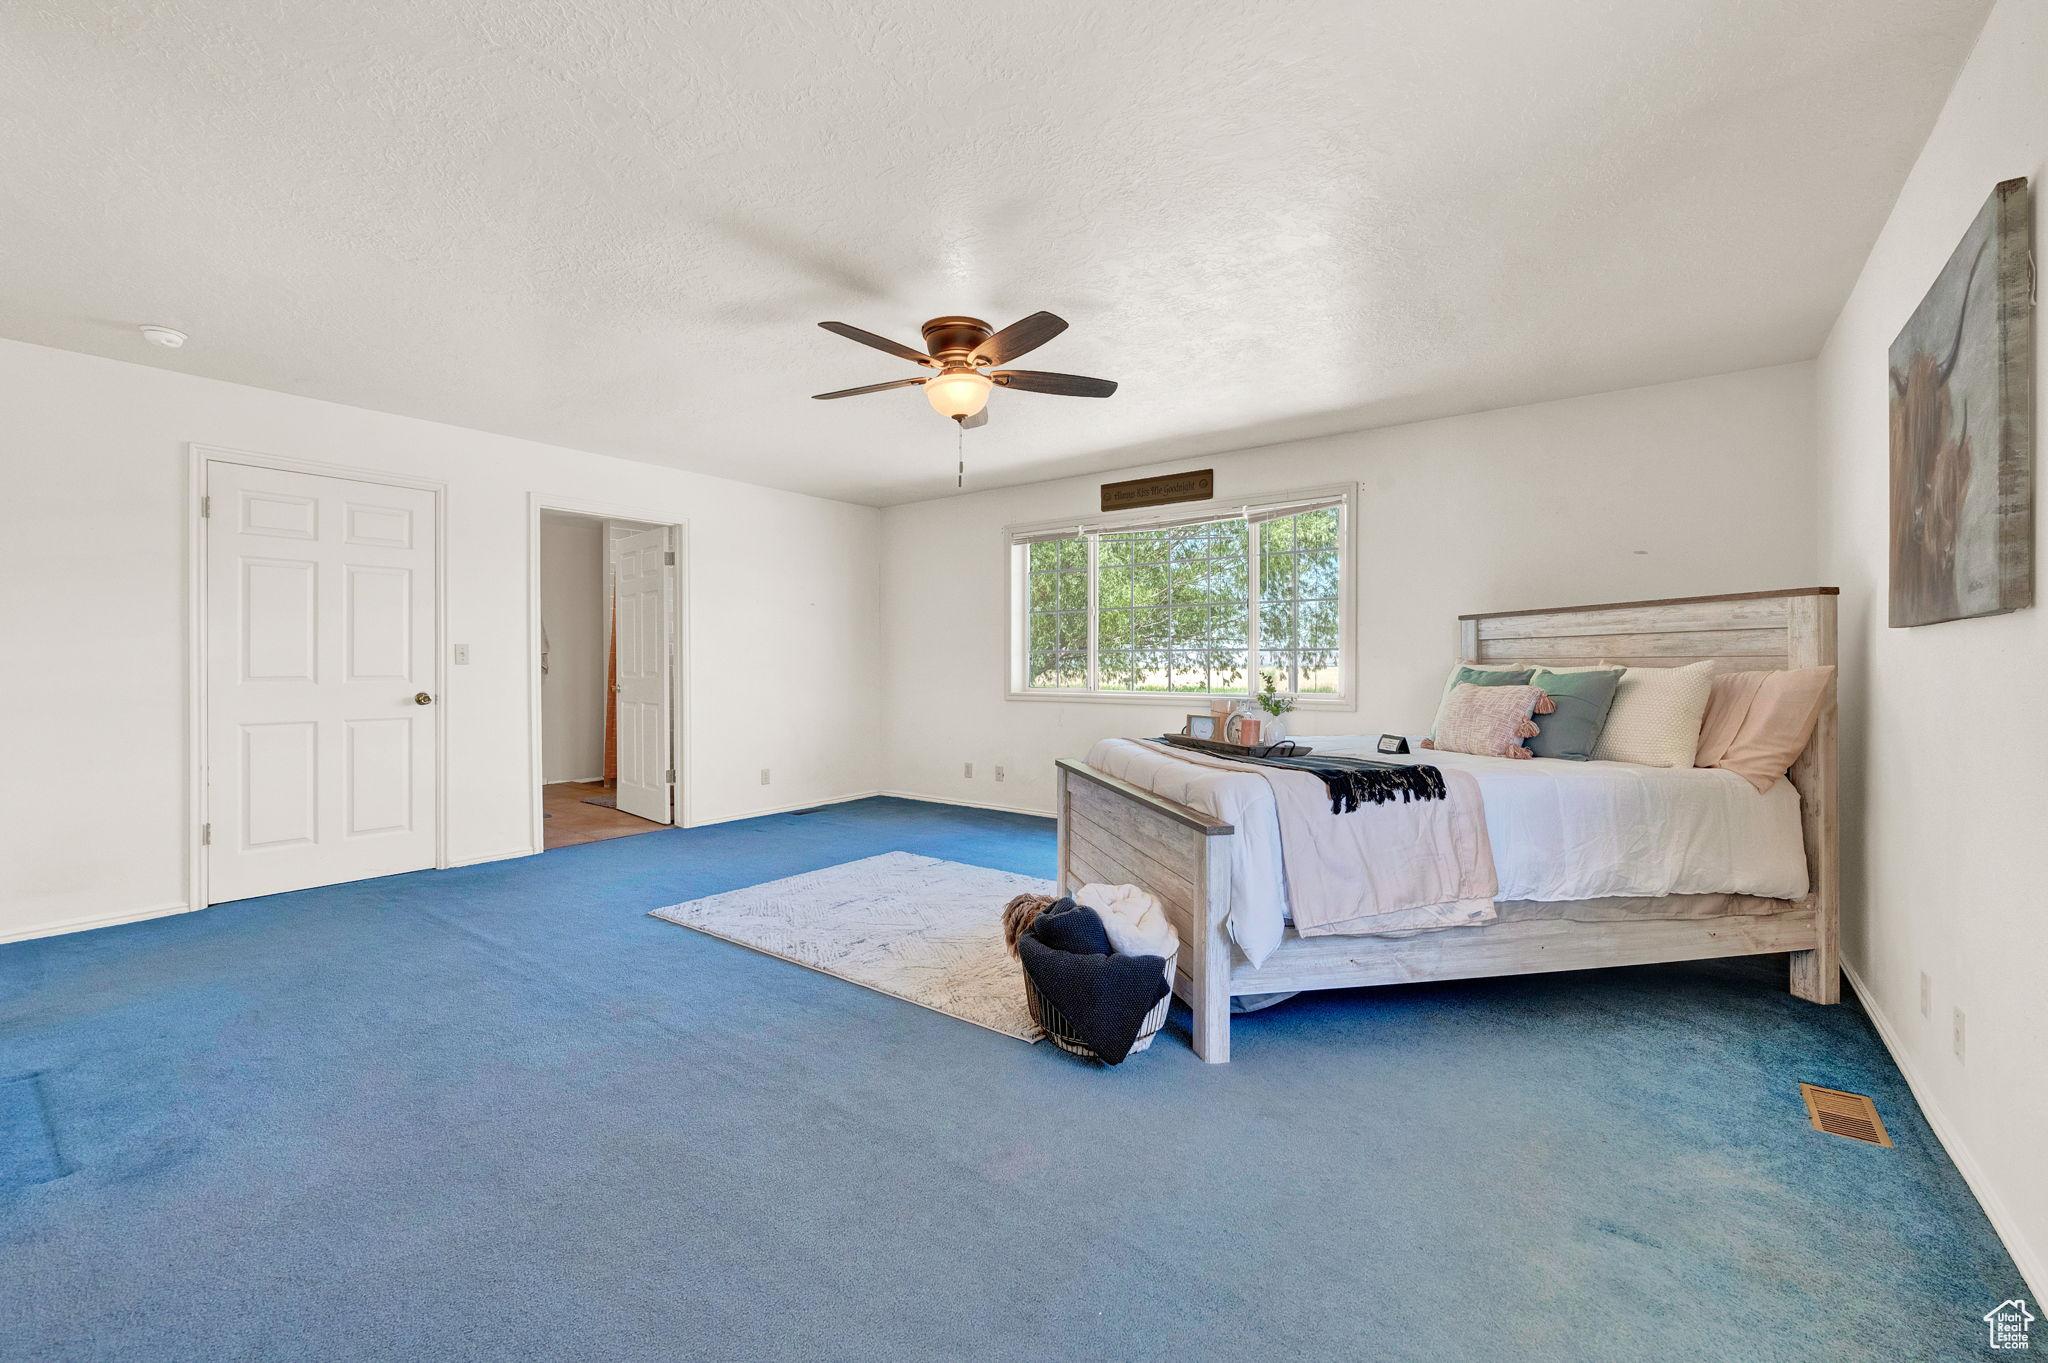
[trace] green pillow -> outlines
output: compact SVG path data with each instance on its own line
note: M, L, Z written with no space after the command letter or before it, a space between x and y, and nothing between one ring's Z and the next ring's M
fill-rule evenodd
M1461 665L1454 670L1447 682L1440 699L1439 709L1429 734L1433 739L1441 723L1444 707L1456 686L1466 683L1481 686L1527 685L1531 683L1534 669L1505 670L1487 669Z
M1606 721L1623 669L1559 672L1537 668L1531 682L1545 691L1555 704L1555 713L1532 717L1540 732L1526 743L1534 757L1582 761L1589 760Z
M1534 669L1499 670L1460 666L1454 674L1449 689L1454 689L1456 685L1467 683L1483 686L1520 685L1531 684Z

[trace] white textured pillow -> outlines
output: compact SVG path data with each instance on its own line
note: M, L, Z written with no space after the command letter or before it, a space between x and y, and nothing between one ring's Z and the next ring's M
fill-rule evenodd
M1671 768L1692 767L1712 686L1714 663L1705 661L1678 668L1626 668L1618 684L1613 703L1592 755L1593 759Z

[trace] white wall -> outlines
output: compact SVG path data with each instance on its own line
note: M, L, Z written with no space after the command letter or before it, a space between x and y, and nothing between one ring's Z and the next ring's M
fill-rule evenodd
M2003 616L1895 630L1885 624L1888 583L1888 348L1998 180L2025 175L2034 184L2036 251L2044 249L2039 209L2048 154L2048 7L2035 0L2004 0L1995 8L1816 366L1824 545L1828 574L1843 588L1841 622L1846 907L1843 950L1860 990L1932 1119L2039 1295L2048 1291L2048 1018L2048 902L2034 858L2048 821L2048 720L2038 680L2048 668L2048 619L2038 607ZM2048 353L2038 313L2035 327L2036 467L2041 465L2040 397L2048 391ZM1951 1011L1966 1010L1966 1060L1951 1053ZM1931 1017L1919 1012L1920 972L1932 978Z
M540 591L542 619L550 647L548 670L541 680L543 777L546 782L601 780L604 770L604 741L607 631L605 617L607 551L604 522L592 519L557 519L544 516L540 528Z
M1457 642L1455 617L1462 612L1815 585L1811 366L1799 364L1257 449L1191 465L1213 465L1221 498L1350 481L1360 483L1359 702L1356 712L1300 711L1290 721L1294 733L1413 730L1427 724ZM1005 700L1005 525L1096 512L1101 481L1192 466L1185 463L1007 489L891 508L884 512L884 595L888 635L886 788L906 793L1049 812L1053 758L1081 756L1101 736L1157 733L1179 724L1189 705Z
M616 505L689 525L687 801L693 823L864 793L874 787L878 656L877 510L19 343L0 341L0 650L0 712L8 716L0 800L0 939L137 916L182 905L186 895L186 506L189 440L447 481L449 642L471 645L473 664L450 669L443 721L449 726L449 858L458 863L531 851L528 622L528 492ZM759 785L761 767L773 767L775 785Z

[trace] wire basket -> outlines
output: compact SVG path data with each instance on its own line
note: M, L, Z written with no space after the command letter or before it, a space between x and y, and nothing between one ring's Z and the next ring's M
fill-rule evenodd
M1022 972L1029 1013L1033 1020L1057 1047L1081 1058L1100 1061L1100 1057L1075 1035L1072 1026L1052 1003L1041 995L1027 970ZM1169 987L1167 992L1142 1020L1137 1036L1127 1054L1135 1054L1147 1050L1167 1020L1174 998L1172 990L1178 950L1165 958L1164 973Z

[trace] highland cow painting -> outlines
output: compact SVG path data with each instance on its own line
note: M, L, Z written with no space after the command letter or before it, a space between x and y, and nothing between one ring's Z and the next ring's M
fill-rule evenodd
M2028 246L2030 211L2027 181L2019 178L1999 184L1889 351L1891 400L1890 625L1904 627L2006 612L2032 604L2031 359L2032 306Z

